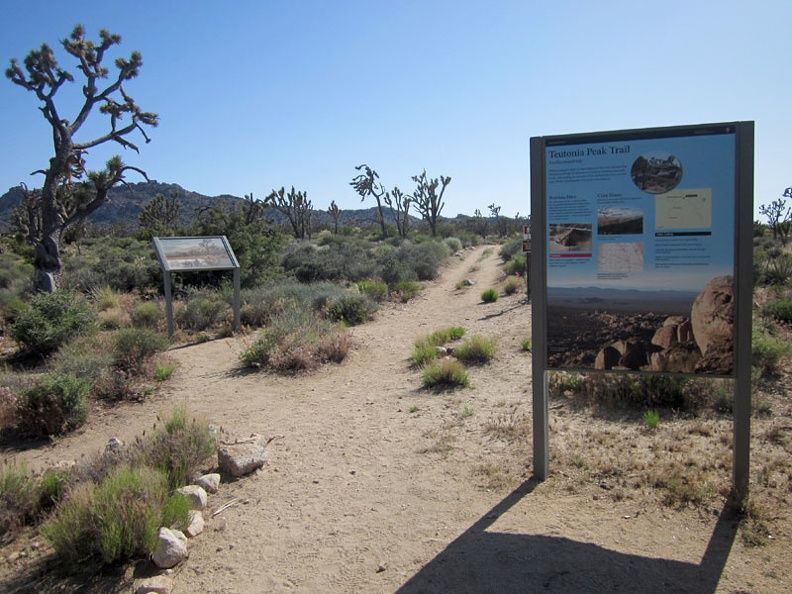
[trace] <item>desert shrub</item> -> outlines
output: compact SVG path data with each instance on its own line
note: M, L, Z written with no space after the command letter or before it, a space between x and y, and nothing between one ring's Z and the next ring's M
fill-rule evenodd
M90 295L96 305L96 309L101 312L120 307L121 303L121 295L117 290L107 286L91 288Z
M100 377L103 373L115 363L115 355L104 339L97 340L93 337L79 337L60 348L52 357L50 363L51 369L57 373L62 374L88 378L95 380Z
M717 409L718 403L722 398L723 382L712 378L693 378L676 375L647 375L598 373L554 372L549 375L549 385L550 393L556 395L570 395L583 404L632 410L654 409L664 407L696 413L704 408L709 407Z
M522 236L514 236L506 241L500 248L498 253L503 262L506 263L513 259L514 257L522 254Z
M503 264L503 270L506 275L512 277L518 275L516 274L522 275L526 273L527 260L525 254L517 254Z
M68 471L55 468L50 468L45 471L38 480L37 491L38 507L43 511L47 511L54 507L65 496L70 479Z
M322 319L315 310L307 310L292 304L273 315L261 335L239 355L243 363L249 366L266 366L276 371L290 373L315 369L325 362L339 362L347 356L351 343L346 331L327 320Z
M32 285L33 267L14 253L0 253L0 317L11 323L25 307L24 297L32 291Z
M398 296L399 301L405 303L416 296L421 291L421 286L413 281L406 280L395 283L393 286L393 293Z
M455 254L463 249L463 245L461 240L455 237L449 237L443 240L448 249L449 249L450 253Z
M87 293L96 287L107 287L122 293L129 293L136 289L141 290L162 287L162 272L150 243L129 238L108 238L97 239L91 247L90 254L84 255L67 251L63 255L63 274L61 282L62 289Z
M770 248L764 258L759 257L758 270L754 272L758 282L771 285L787 285L792 277L792 254Z
M654 430L659 426L660 416L658 412L652 409L644 411L643 418L644 424L650 429Z
M459 361L451 359L444 359L438 363L425 366L423 369L422 384L424 388L436 390L451 389L462 387L467 387L469 384L469 377L464 367Z
M131 314L131 320L134 325L140 327L156 328L161 321L165 319L166 314L163 308L156 301L142 301L136 305Z
M350 326L358 325L366 322L372 317L377 308L376 303L364 294L346 293L330 300L325 307L324 312L327 319L336 322L342 322Z
M781 360L792 352L792 344L772 335L768 331L761 327L754 327L752 335L752 365L760 369L763 373L774 374L778 373L781 367Z
M764 314L772 317L779 321L787 323L792 322L792 297L783 297L775 301L771 302L764 306L763 311Z
M285 249L280 264L286 272L292 275L299 281L305 283L320 281L356 281L376 276L377 262L371 256L369 243L337 237L333 239L326 238L320 246L307 242L294 242Z
M390 287L395 287L404 283L417 281L417 274L410 267L407 263L400 260L395 257L386 257L383 262L380 272L381 277L386 284Z
M388 294L388 286L384 281L378 280L365 279L358 282L357 287L360 292L366 295L375 302L380 302L384 301Z
M170 489L178 488L187 484L199 470L216 452L217 441L210 431L207 423L188 416L185 407L177 407L172 412L170 417L165 420L163 429L157 431L144 443L140 445L137 464L155 468L163 473Z
M205 295L199 294L191 297L183 307L179 308L175 315L176 323L182 328L194 332L198 332L206 330L210 328L223 319L222 317L227 311L227 304L219 298L217 294Z
M463 343L455 348L454 355L457 359L469 364L481 364L488 363L494 355L495 351L495 346L493 341L480 335L473 335Z
M481 300L485 303L493 303L497 301L499 297L499 295L496 289L490 288L482 292L481 296Z
M157 353L163 351L168 347L169 341L167 337L150 328L144 327L140 328L126 328L117 331L114 336L114 341L116 364L123 369L134 372L140 371L146 362Z
M464 328L455 326L453 327L447 327L434 331L423 340L434 346L441 346L452 340L458 340L464 336L465 332Z
M170 378L176 369L176 365L171 361L155 361L154 374L155 378L159 381L164 381Z
M530 338L524 338L520 339L520 347L522 351L529 352L532 350L532 339Z
M49 374L41 381L33 386L22 391L18 406L17 414L21 428L38 436L58 436L80 427L87 420L88 410L88 398L92 383L90 378L64 374Z
M0 545L13 539L16 531L26 524L32 523L39 511L37 487L36 482L32 474L24 464L12 464L4 463L0 469Z
M408 360L412 367L422 367L436 359L438 355L437 347L425 340L422 340L415 343L413 350Z
M40 294L33 297L28 308L21 312L11 328L11 336L28 351L46 356L57 350L62 345L78 336L93 333L96 329L96 313L89 303L80 295L64 291Z
M41 533L53 546L56 556L68 571L83 569L85 562L112 564L136 558L145 558L153 552L157 543L157 532L164 516L164 510L168 497L168 487L165 475L161 472L146 468L124 466L113 470L100 485L85 484L78 486L68 499L64 501L53 518L42 526Z
M522 289L522 284L519 277L513 276L509 276L504 284L504 291L505 295L512 295Z

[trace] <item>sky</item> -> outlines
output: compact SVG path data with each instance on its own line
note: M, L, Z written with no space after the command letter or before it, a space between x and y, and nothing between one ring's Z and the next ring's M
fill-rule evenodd
M61 66L77 74L74 62L59 45L79 22L94 41L101 27L122 36L122 43L109 52L112 60L140 50L144 61L139 76L124 85L141 109L159 113L160 126L148 130L150 144L137 135L139 154L115 144L91 150L87 159L89 169L99 169L113 153L146 172L151 179L208 195L264 196L280 186L306 191L316 210L326 210L333 200L342 210L367 207L349 184L363 162L376 169L385 187L413 191L413 175L450 176L443 216L489 214L489 204L499 205L502 217L530 214L530 137L745 120L755 121L755 218L762 220L757 208L781 196L792 183L792 89L790 35L792 4L789 0L669 0L661 2L558 0L476 0L297 0L217 1L2 0L4 23L0 52L3 68L45 42L55 49ZM0 194L23 181L32 188L41 184L42 176L29 174L46 166L52 154L51 132L33 94L4 78L0 82ZM73 120L82 88L78 81L58 93L62 116ZM77 138L81 142L107 132L107 121L97 110ZM131 171L127 181L143 181Z

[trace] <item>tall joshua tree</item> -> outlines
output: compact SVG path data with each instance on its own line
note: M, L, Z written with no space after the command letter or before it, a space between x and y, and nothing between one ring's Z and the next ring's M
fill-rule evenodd
M420 175L412 176L412 180L417 184L416 188L412 196L412 200L416 209L425 221L429 224L432 236L435 237L437 233L437 225L438 219L445 204L443 200L443 196L447 186L451 181L451 176L429 179L425 170ZM440 193L436 192L440 185Z
M157 126L158 114L143 111L125 91L123 83L136 77L142 64L140 52L133 51L128 60L120 57L115 60L116 73L109 79L109 69L102 65L106 53L112 46L120 44L121 36L100 29L98 43L86 39L84 28L77 24L68 39L61 41L62 48L78 62L76 67L84 81L82 88L82 100L73 119L65 119L58 109L55 96L64 84L74 82L74 76L59 66L52 49L46 44L28 54L23 62L24 70L14 58L5 74L14 83L33 93L42 104L38 107L52 129L53 153L47 168L35 171L45 176L41 190L34 190L28 197L39 222L35 232L29 235L34 245L34 286L38 291L51 292L57 290L57 278L61 270L59 244L65 230L71 225L81 221L107 201L109 189L124 181L125 172L133 169L148 179L142 170L124 164L118 156L111 158L102 171L86 172L84 157L91 148L112 141L138 152L138 148L127 136L138 131L146 142L150 140L142 126ZM94 138L78 139L80 130L95 107L108 119L108 132Z
M379 177L376 171L364 164L355 167L356 170L364 172L356 176L350 183L361 198L361 202L365 200L367 196L373 196L377 204L377 216L383 238L387 237L387 232L382 204L386 191L382 184L377 181Z

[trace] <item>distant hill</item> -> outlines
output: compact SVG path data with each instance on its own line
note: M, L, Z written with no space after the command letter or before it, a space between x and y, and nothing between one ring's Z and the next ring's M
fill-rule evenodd
M180 216L182 224L189 224L194 218L199 210L213 205L222 200L231 204L244 199L232 195L208 196L187 190L176 184L151 181L118 186L111 190L109 202L101 207L88 218L89 222L96 225L122 223L133 229L138 228L138 219L142 206L158 194L168 197L174 194L180 199ZM9 229L12 211L20 202L22 193L19 187L13 187L0 197L0 232ZM376 207L366 209L340 210L339 225L352 221L361 226L377 225ZM314 224L332 224L332 217L324 210L316 209L313 215ZM288 224L287 218L281 213L270 207L266 215L278 223ZM390 223L394 222L386 209L386 220ZM414 225L421 219L411 216Z

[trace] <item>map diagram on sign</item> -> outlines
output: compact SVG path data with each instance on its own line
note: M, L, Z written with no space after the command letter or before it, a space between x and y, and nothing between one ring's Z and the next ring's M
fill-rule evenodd
M701 188L699 189L691 189L677 190L657 195L655 199L656 213L656 229L677 229L712 228L712 204L710 188Z

